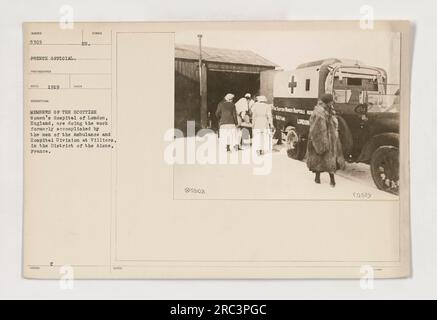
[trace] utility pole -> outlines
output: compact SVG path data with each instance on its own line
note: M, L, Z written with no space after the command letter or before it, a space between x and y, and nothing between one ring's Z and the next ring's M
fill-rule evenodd
M199 46L199 82L199 88L200 96L202 99L202 34L198 34Z

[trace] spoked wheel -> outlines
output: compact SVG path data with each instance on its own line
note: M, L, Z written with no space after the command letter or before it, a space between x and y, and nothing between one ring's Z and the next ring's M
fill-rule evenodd
M378 189L394 194L399 194L399 149L395 147L391 146L382 146L377 149L374 153L371 160L371 172L374 182Z
M303 145L300 137L294 128L288 131L285 141L286 141L287 149L287 155L291 158L298 160L302 160L304 158Z

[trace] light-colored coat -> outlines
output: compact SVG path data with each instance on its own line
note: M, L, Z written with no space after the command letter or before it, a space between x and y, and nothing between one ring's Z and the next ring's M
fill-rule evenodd
M256 102L252 107L252 124L253 124L252 128L255 130L265 130L273 127L273 123L272 110L271 106L265 103L260 102Z
M309 169L314 172L326 172L333 173L338 169L343 168L345 163L338 131L338 119L332 111L327 111L330 109L323 102L319 102L314 109L309 121L310 125L307 149L307 165Z

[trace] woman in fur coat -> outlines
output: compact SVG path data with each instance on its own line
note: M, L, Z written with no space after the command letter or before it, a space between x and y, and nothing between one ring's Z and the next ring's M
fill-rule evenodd
M315 182L320 184L320 176L321 172L328 172L330 176L330 183L333 188L336 185L334 173L339 169L343 168L345 163L338 131L338 121L333 106L334 103L332 94L325 94L320 99L318 103L315 107L309 121L310 125L307 149L307 165L310 171L315 172Z

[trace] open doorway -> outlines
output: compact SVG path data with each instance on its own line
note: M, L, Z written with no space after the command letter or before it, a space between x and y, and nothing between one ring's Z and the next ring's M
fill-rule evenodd
M234 102L238 101L242 97L247 93L249 93L253 96L258 95L260 87L260 77L259 73L225 72L227 71L208 71L207 78L207 97L209 121L211 121L211 125L212 129L217 130L218 128L218 122L215 116L217 106L227 93L232 93L235 95Z

